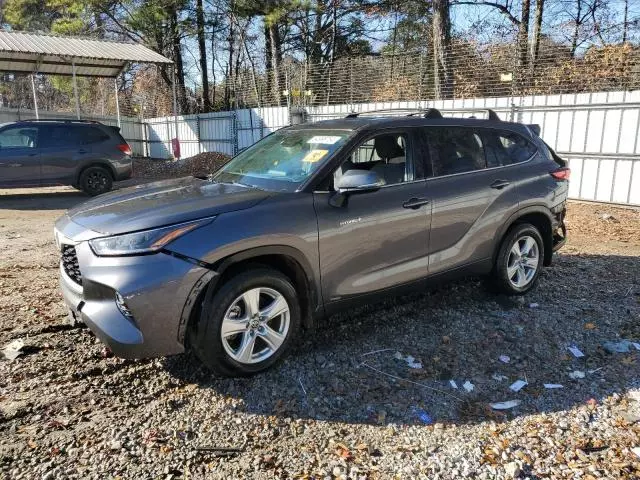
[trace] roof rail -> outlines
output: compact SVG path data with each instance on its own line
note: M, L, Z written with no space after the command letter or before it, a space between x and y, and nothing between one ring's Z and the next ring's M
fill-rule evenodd
M422 116L425 118L436 119L443 118L441 112L435 108L390 108L388 109L380 109L361 112L351 112L344 118L357 118L361 115L365 115L388 112L397 112L395 113L408 112L406 116ZM501 119L495 111L489 108L463 108L459 109L453 109L465 112L474 112L478 111L487 112L488 116L488 120L497 121L502 121Z
M441 113L438 109L434 108L429 108L425 109L422 109L418 112L412 113L407 116L415 116L422 115L424 119L425 118L430 119L439 119L443 118L442 114Z
M52 122L79 123L101 123L95 120L76 119L62 118L49 118L45 119L26 119L16 121L18 122L37 122L41 123Z
M361 112L352 112L348 114L345 118L356 118L361 115L365 115L377 113L392 112L412 112L417 113L424 112L424 109L418 108L388 108L386 109L380 109L372 110Z
M488 120L497 121L502 121L502 120L495 111L489 108L461 108L459 109L452 109L464 112L487 112L488 116Z

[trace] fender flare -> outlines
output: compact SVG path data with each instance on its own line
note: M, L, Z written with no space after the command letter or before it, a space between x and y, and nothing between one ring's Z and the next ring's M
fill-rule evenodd
M117 180L116 179L116 173L113 167L107 162L94 161L89 163L82 165L78 167L74 176L74 181L73 185L79 185L79 181L82 174L86 169L93 167L101 167L106 169L111 175L113 181Z
M508 230L517 222L519 218L532 213L543 214L548 220L551 227L553 224L553 219L547 207L541 204L535 204L520 209L513 213L497 232L494 238L494 249L492 257L492 264L495 264L496 257L500 248L501 242ZM551 251L552 239L545 239L543 236L543 241L545 241L545 264L547 264L547 256L550 258L553 252Z

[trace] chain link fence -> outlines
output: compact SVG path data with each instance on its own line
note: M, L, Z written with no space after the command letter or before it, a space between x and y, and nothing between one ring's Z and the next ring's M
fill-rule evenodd
M307 63L288 59L278 71L258 72L244 69L232 81L235 94L233 105L237 108L276 106L306 106L367 103L397 101L477 98L631 90L640 88L640 48L629 43L598 48L593 47L579 54L573 54L569 48L546 42L541 45L533 61L528 51L525 61L515 44L481 44L456 40L445 55L444 67L437 69L433 55L429 53L419 53L391 56L387 55L343 58L330 63Z

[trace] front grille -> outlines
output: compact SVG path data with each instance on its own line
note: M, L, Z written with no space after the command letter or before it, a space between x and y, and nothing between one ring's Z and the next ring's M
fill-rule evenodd
M82 278L78 262L75 246L71 245L62 245L62 251L61 260L64 271L70 279L71 278L76 284L82 285Z

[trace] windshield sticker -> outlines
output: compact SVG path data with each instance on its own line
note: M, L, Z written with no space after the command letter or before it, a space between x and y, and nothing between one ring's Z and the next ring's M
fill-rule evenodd
M328 150L319 149L316 149L309 151L306 156L302 159L303 162L314 163L315 163L321 160L324 156L328 154Z
M342 137L338 136L315 136L313 137L307 141L307 143L312 144L317 144L332 145L341 140Z

